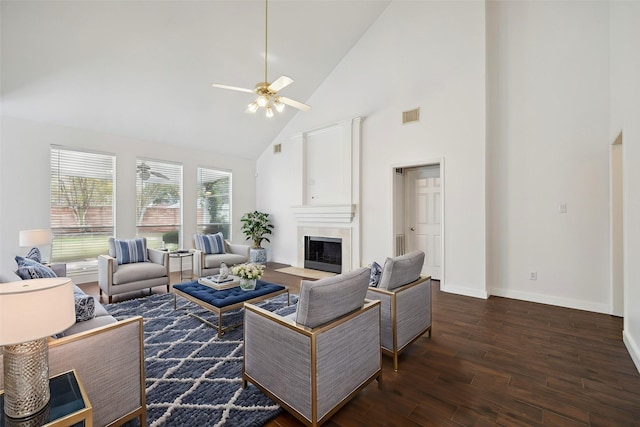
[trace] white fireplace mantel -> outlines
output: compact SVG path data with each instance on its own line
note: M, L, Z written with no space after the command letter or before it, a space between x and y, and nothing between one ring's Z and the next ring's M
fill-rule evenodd
M352 204L348 204L346 205L308 205L292 206L292 210L295 217L298 222L331 223L339 223L350 224L355 214L356 205Z

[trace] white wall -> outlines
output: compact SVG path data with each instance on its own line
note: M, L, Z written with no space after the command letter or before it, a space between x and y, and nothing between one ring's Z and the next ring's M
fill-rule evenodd
M611 141L608 137L609 81L608 68L608 4L604 2L493 2L487 2L488 124L487 153L488 259L489 294L607 313L610 309L609 238L609 153ZM559 213L560 203L567 203L567 214ZM537 272L537 280L529 280L530 272Z
M640 257L640 181L640 95L640 25L640 2L612 1L610 5L610 53L611 73L610 77L611 97L609 138L611 143L622 132L623 167L624 241L624 325L623 338L638 369L640 370L640 290L640 265L637 261Z
M1 120L0 164L0 272L10 269L15 255L24 253L25 249L18 246L19 230L50 227L50 194L49 190L50 176L50 145L55 144L112 153L116 155L116 235L123 238L135 236L135 160L137 156L183 163L183 246L189 248L193 247L192 237L196 230L196 167L203 166L232 170L233 222L232 239L237 243L244 243L244 236L240 230L240 216L255 208L255 161L229 157L211 152L181 148L177 140L175 146L163 145L111 135L18 119L3 116Z
M446 158L445 243L445 274L443 289L485 298L485 103L484 4L480 2L412 2L394 1L309 100L313 108L309 113L298 113L273 143L282 143L282 153L274 155L269 147L258 160L257 208L273 214L275 228L270 248L270 260L292 264L296 262L296 223L291 212L291 144L292 135L356 116L363 116L361 173L362 253L361 266L393 255L392 193L394 164L417 164L436 158ZM405 126L401 124L402 111L421 107L421 123Z

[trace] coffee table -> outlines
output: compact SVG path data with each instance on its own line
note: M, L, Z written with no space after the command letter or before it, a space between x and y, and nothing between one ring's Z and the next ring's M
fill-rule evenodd
M217 290L207 286L200 284L196 281L173 285L174 301L174 309L177 310L177 297L179 296L188 300L207 310L212 312L218 316L218 323L217 325L193 313L186 313L217 330L219 338L226 331L242 325L242 322L229 326L223 327L223 313L243 307L244 303L253 303L269 299L281 294L287 293L287 304L290 304L288 287L260 280L257 281L255 289L250 291L244 291L238 286L233 288L221 290ZM187 309L184 306L179 309Z

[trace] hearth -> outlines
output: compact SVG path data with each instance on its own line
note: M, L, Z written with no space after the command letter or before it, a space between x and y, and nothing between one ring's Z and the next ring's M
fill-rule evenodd
M342 238L311 236L305 236L304 253L304 267L307 268L330 272L338 273L342 272Z

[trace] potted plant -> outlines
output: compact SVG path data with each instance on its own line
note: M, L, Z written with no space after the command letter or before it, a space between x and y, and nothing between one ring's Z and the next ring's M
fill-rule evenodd
M266 251L261 245L263 240L270 242L269 238L265 236L272 234L271 231L274 227L269 220L269 214L257 211L246 213L241 219L242 225L241 230L246 237L246 240L252 240L252 246L250 252L250 261L253 263L266 263L267 260Z

